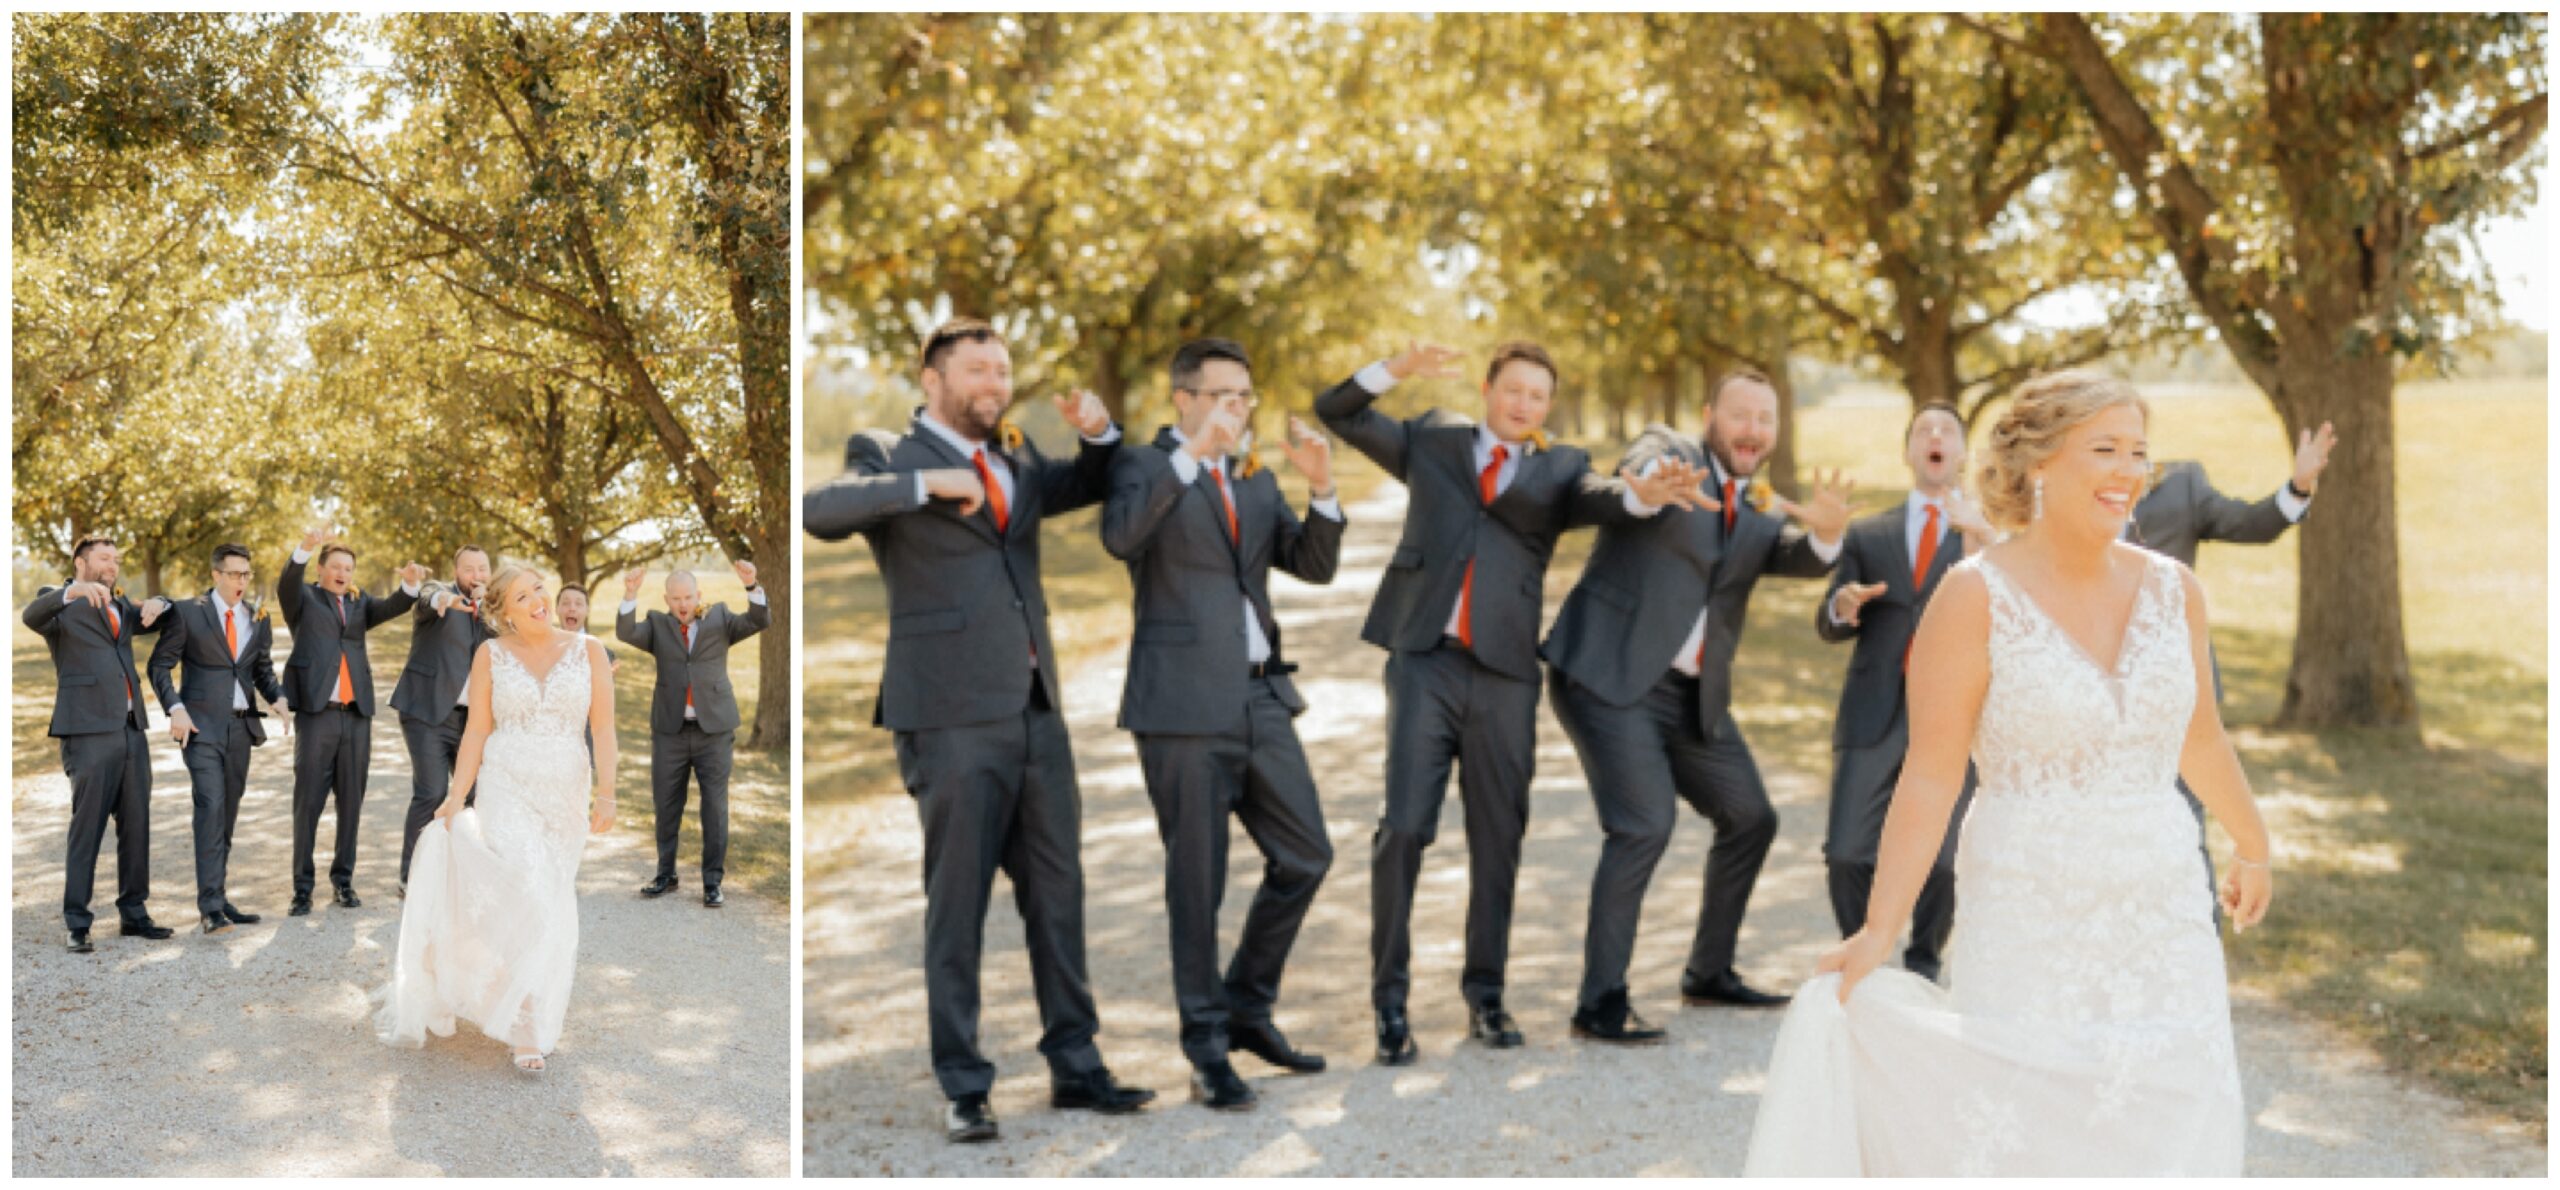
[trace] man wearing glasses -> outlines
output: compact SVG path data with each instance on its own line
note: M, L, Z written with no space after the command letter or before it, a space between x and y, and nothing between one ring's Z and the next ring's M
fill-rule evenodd
M202 597L171 605L148 663L148 677L168 719L169 736L178 744L191 783L194 858L202 933L211 934L261 919L242 912L227 898L227 868L252 750L266 739L253 691L281 709L286 701L271 660L272 624L246 602L246 594L254 573L247 547L226 542L212 552L212 585ZM176 682L170 675L183 665L184 673Z
M1329 443L1294 419L1283 451L1310 488L1310 515L1302 523L1271 474L1252 458L1248 425L1257 403L1245 350L1228 339L1186 342L1173 356L1169 380L1180 423L1162 430L1149 447L1122 450L1114 462L1101 527L1106 550L1129 566L1135 595L1134 626L1119 726L1133 733L1165 850L1165 891L1181 1046L1194 1067L1194 1098L1216 1110L1249 1110L1257 1097L1228 1061L1239 1050L1294 1073L1321 1071L1323 1058L1295 1050L1271 1020L1283 966L1332 857L1314 779L1291 720L1307 706L1290 680L1267 584L1274 567L1310 584L1329 584L1336 569L1345 522L1331 482ZM1264 855L1264 875L1223 978L1218 971L1217 923L1227 874L1231 811Z

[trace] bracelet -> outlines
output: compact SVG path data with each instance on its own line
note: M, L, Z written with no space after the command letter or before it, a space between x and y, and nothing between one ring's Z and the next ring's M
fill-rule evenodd
M2235 865L2254 868L2264 871L2271 870L2268 861L2252 861L2235 854L2232 861Z

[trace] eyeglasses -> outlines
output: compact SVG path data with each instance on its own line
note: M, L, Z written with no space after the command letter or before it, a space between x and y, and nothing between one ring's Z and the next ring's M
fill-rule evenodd
M215 571L216 576L228 578L248 579L254 576L254 571L249 569L242 569L236 570L224 569Z

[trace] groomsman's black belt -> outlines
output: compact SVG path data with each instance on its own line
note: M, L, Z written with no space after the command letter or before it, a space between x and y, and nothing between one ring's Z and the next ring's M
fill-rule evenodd
M232 716L236 718L253 718L258 716L256 711L243 709L233 711Z
M1300 668L1293 663L1267 661L1250 666L1249 677L1256 679L1284 675L1296 672Z

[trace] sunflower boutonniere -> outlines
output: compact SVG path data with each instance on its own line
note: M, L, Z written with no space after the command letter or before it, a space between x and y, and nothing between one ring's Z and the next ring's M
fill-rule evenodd
M998 439L1003 449L1009 453L1019 449L1023 441L1023 433L1015 423L1008 419L999 421L998 430Z
M1235 477L1239 480L1249 480L1263 469L1258 454L1248 451L1240 455Z
M1765 475L1755 475L1747 486L1747 501L1754 510L1766 513L1774 502L1776 494L1772 485Z
M1527 439L1537 451L1544 452L1551 448L1551 438L1543 429L1533 429L1528 432Z

